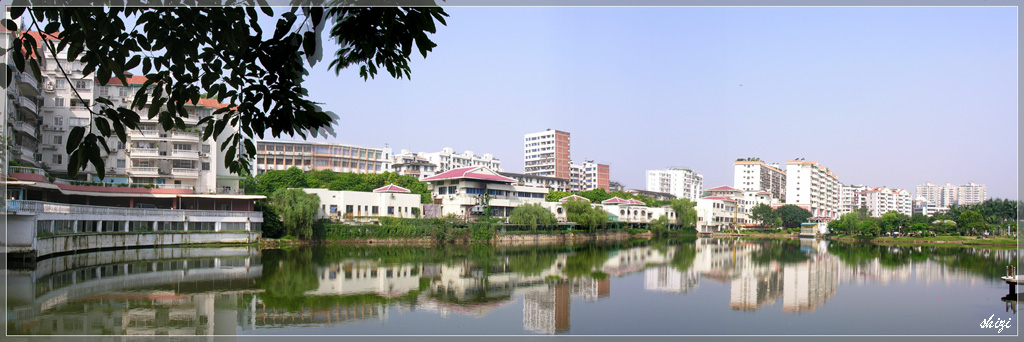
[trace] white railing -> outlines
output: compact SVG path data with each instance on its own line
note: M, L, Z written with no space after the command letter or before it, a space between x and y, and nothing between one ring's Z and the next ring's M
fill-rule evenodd
M178 131L173 131L172 133L172 137L179 138L198 138L200 137L200 133L196 132Z
M140 148L132 147L130 151L133 157L134 156L158 156L159 154L158 150L155 148Z
M37 168L26 167L16 166L11 166L7 169L9 173L16 173L35 174L45 176L46 174L44 170Z
M192 190L195 188L191 185L179 184L155 184L156 188L165 189L179 189Z
M186 168L172 168L172 175L177 176L198 176L198 169Z
M155 138L159 137L159 131L155 130L132 130L131 132L134 138L135 137L145 137L149 138L150 137Z
M130 172L133 174L152 174L154 175L158 173L158 168L156 167L136 167L134 166L130 168Z
M172 157L185 158L197 158L198 156L198 151L192 150L172 150L172 154L171 155Z
M33 88L38 89L38 85L37 81L33 75L26 72L22 72L20 75L20 81L29 85Z
M99 206L67 204L37 201L6 200L6 210L11 211L16 211L24 213L33 213L38 214L43 213L85 215L114 215L132 218L169 216L195 216L218 217L249 217L255 222L262 222L262 213L257 211L239 211L205 210L161 209L149 209Z
M32 136L36 135L36 128L26 122L22 121L19 121L14 124L14 129L17 130L21 130L26 133Z
M26 108L30 109L32 113L37 113L37 105L32 101L26 97L22 96L23 97L19 97L19 105Z

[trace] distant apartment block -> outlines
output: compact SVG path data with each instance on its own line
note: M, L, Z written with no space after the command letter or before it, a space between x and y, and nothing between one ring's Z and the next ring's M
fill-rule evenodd
M891 189L883 187L865 191L864 196L865 204L871 216L876 217L880 217L887 212L894 211L906 215L912 215L913 211L913 199L911 193L903 189Z
M948 211L948 207L943 207L937 203L929 202L925 198L918 196L915 200L913 206L912 213L919 213L929 217L933 216L938 213L943 213Z
M733 187L745 191L766 191L770 193L773 198L783 201L786 199L786 172L782 171L777 163L770 165L756 158L747 158L738 160L734 162L734 183Z
M420 152L419 155L431 163L438 166L434 173L437 174L460 168L473 167L485 167L491 170L501 171L500 160L496 158L491 154L485 154L482 156L475 155L473 151L468 150L459 155L450 147L445 147L439 152Z
M592 161L586 161L582 164L571 164L572 171L570 181L571 191L576 192L587 191L597 189L609 190L609 166L605 164L599 164Z
M842 185L838 180L837 174L815 161L792 160L786 162L786 199L785 204L791 204L799 206L810 211L813 217L828 220L839 218L840 209L840 193Z
M255 174L262 174L269 170L284 170L295 167L305 171L316 170L331 170L335 172L356 173L382 173L391 169L392 158L390 148L372 148L324 142L292 141L257 141L256 145L257 151L256 155Z
M649 197L654 199L663 201L668 200L676 199L676 196L672 195L671 193L650 191L635 189L631 189L629 190L625 190L625 192L630 194Z
M695 201L703 195L703 176L690 169L676 168L670 168L662 170L647 170L646 179L646 191L669 193L681 199L684 198Z
M943 185L937 185L929 182L917 185L917 189L918 197L922 198L927 202L932 203L940 207L949 207L953 205L966 205L980 203L987 199L987 191L985 185L979 185L971 181L967 184L959 185L953 185L947 182Z
M567 179L571 178L570 163L570 133L561 131L549 129L541 132L524 134L524 174Z
M499 172L500 175L517 180L515 185L522 186L528 186L532 187L545 188L551 191L557 191L568 192L572 191L570 187L570 180L551 177L529 175L517 173L505 172Z
M422 179L436 174L438 166L427 159L417 154L413 153L408 150L401 150L399 154L394 155L390 171L402 175L414 176L418 179Z

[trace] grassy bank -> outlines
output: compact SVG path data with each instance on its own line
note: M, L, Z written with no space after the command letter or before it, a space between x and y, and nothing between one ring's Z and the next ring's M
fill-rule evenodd
M848 241L869 242L879 244L951 244L974 245L1017 246L1017 239L1001 237L992 237L986 238L970 236L946 236L924 237L882 237L868 238L856 236L841 235L843 236L831 236L827 238L842 241Z

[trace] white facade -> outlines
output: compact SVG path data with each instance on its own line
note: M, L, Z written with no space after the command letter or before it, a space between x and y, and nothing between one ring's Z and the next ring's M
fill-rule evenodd
M918 196L915 200L913 206L913 213L920 213L924 215L929 217L933 216L938 213L943 213L948 211L948 207L943 207L936 203L931 202L927 201L924 197Z
M401 150L401 153L395 155L393 162L391 165L391 171L403 175L407 175L416 177L420 179L426 178L435 175L437 171L437 165L432 163L424 157L413 153L408 150Z
M473 152L468 150L458 155L451 147L445 147L439 152L429 152L431 153L420 152L419 155L437 167L434 173L438 174L455 169L469 167L485 167L492 170L502 171L499 159L494 158L492 154L485 154L482 156L476 156Z
M722 197L705 197L697 200L695 209L698 217L696 227L698 232L707 233L718 231L725 229L732 229L735 225L738 214L736 201L730 198Z
M502 217L508 216L513 208L525 204L544 203L548 189L536 187L514 185L518 182L512 178L502 176L496 172L485 167L468 167L448 171L423 180L428 183L434 203L441 205L441 216L452 214L464 218L469 218L484 214L485 207L489 206L493 216Z
M875 217L879 217L888 212L893 211L901 213L908 216L912 215L913 205L911 193L903 189L891 189L883 187L866 191L864 194L866 206L871 216Z
M787 177L786 204L793 204L804 208L811 212L812 217L835 219L839 218L840 202L840 190L842 186L835 173L813 161L793 160L788 162L786 171Z
M840 190L840 215L852 212L862 207L867 207L865 192L871 189L869 187L861 185L843 185Z
M647 170L646 183L646 190L651 191L669 193L680 199L685 198L695 201L703 195L703 176L700 174L688 169L680 169L653 170Z
M987 199L987 191L985 186L977 184L972 181L967 184L957 185L953 185L947 182L943 185L937 185L929 182L917 185L917 194L928 202L932 203L940 207L949 207L953 205L966 205L980 203Z
M758 160L739 160L734 163L734 180L733 187L745 191L766 191L770 193L772 197L781 201L785 201L786 181L786 173L780 169L779 163L769 165L762 161Z
M378 216L406 218L416 218L415 212L423 213L420 194L384 192L334 191L326 189L314 188L304 188L304 192L317 195L320 199L320 209L318 213L318 218L333 218L338 219L353 217Z

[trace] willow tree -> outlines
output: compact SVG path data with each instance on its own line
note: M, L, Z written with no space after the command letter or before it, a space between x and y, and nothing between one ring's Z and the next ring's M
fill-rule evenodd
M15 0L9 8L10 18L3 20L4 28L13 33L11 56L17 70L28 72L41 82L43 57L66 53L68 61L82 62L82 75L75 75L76 79L93 76L102 87L115 81L128 85L126 73L139 68L145 80L128 106L115 106L107 96L96 99L97 108L89 108L91 120L87 127L73 127L67 136L68 174L73 176L91 164L102 179L105 169L102 151L110 153L107 140L112 136L125 143L127 131L138 128L141 114L158 121L164 130L185 129L186 106L199 103L201 98L215 99L223 106L198 122L205 140L213 137L223 142L219 147L225 151L225 163L232 173L246 174L256 150L253 140L268 133L273 137L334 135L332 127L338 117L309 98L304 82L310 68L322 59L324 30L328 38L340 47L328 65L337 74L347 67L357 67L363 80L375 77L379 68L398 79L411 77L409 62L415 50L424 57L436 46L428 37L436 31L437 23L444 25L447 14L430 0L390 0L387 5L416 5L424 7L352 7L376 4L368 1L344 0L321 1L293 0L290 8L270 7L265 0L200 1L196 0L157 0L135 3L135 7L96 1L93 7L55 6L54 0ZM71 80L72 72L58 62L58 77L68 80L73 96L82 99ZM273 27L263 27L260 20L277 19ZM10 81L12 70L3 65Z
M308 239L312 237L313 233L313 226L316 222L320 205L320 201L318 196L314 194L308 194L300 189L279 189L269 196L269 203L280 216L287 234L302 239Z

